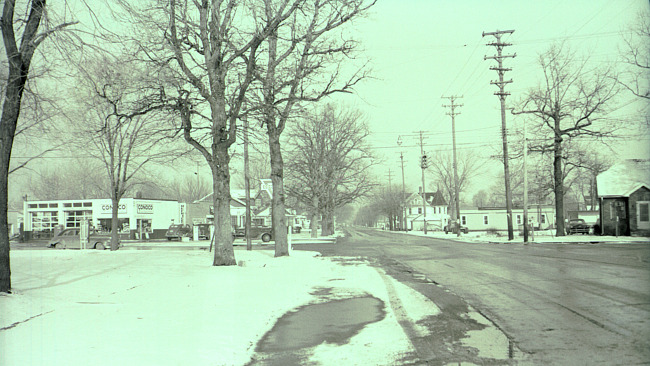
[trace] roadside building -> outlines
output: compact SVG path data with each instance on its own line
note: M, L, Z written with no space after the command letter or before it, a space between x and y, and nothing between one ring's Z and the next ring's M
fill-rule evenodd
M408 230L422 231L424 226L424 222L426 219L427 231L441 231L448 222L449 218L448 213L448 206L441 192L439 191L422 193L422 188L420 187L419 192L410 194L407 198L405 204L407 223ZM423 204L423 198L425 203Z
M642 159L630 159L616 164L606 171L597 176L597 186L600 203L600 222L601 234L606 235L641 236L650 236L650 160Z
M90 199L82 200L25 201L23 207L25 240L53 237L54 229L80 227L82 220L88 220L91 226L102 232L110 232L112 221L112 203L110 199ZM137 233L147 233L150 238L164 238L166 231L171 223L187 223L186 210L186 204L175 201L132 198L124 198L119 202L118 213L118 228L121 238L135 238Z
M461 225L467 227L469 231L507 231L507 211L505 207L461 207ZM550 229L555 227L555 210L553 205L530 205L528 209L528 217L530 223L535 230L543 230ZM513 217L512 221L514 230L523 230L523 208L512 208L512 213Z

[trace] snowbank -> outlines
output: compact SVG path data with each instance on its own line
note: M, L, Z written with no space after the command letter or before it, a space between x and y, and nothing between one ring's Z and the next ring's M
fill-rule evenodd
M529 236L529 242L534 243L640 243L650 243L650 238L646 237L618 236L620 237L610 236L606 236L577 234L562 236L560 237L554 236L553 230L544 230L542 231L536 231L533 236ZM511 243L523 243L523 236L520 236L518 231L515 232L515 236L512 241L508 241L507 232L501 232L497 235L484 232L470 232L466 234L461 234L460 238L452 233L446 234L443 232L437 231L429 232L425 235L422 231L409 231L408 235L423 236L442 239L459 240L467 242ZM399 234L405 232L395 232Z
M341 265L331 260L317 257L311 252L294 252L291 257L273 258L273 251L235 251L241 266L211 267L212 254L203 251L173 250L140 250L105 251L19 250L11 252L13 294L0 295L0 365L241 365L247 363L255 351L256 343L284 313L305 304L324 300L318 296L318 288L331 288L332 296L349 297L371 294L385 302L386 319L368 326L343 346L321 345L311 350L313 360L325 364L391 364L401 355L412 350L409 340L402 330L390 305L387 277L406 309L417 309L408 313L413 322L437 313L437 307L423 296L360 260L353 264Z

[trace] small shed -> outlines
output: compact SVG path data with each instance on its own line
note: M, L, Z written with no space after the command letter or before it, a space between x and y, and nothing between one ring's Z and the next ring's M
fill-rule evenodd
M601 234L606 235L641 236L650 236L650 160L644 159L629 159L616 164L606 171L597 176L597 186L600 203L600 212Z

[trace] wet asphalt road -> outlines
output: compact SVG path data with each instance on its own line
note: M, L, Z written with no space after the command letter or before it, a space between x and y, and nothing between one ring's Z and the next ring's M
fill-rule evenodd
M650 244L478 244L419 237L359 228L349 229L347 238L339 238L337 244L303 245L296 249L318 251L327 256L363 256L375 259L389 267L403 267L402 272L410 272L410 268L457 295L488 318L506 334L516 349L526 354L527 363L562 365L629 365L650 363ZM447 299L429 295L441 308L444 316ZM449 311L458 309L456 304Z

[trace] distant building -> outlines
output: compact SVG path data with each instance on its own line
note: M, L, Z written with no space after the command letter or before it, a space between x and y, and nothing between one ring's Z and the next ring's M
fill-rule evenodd
M650 160L633 159L623 161L616 164L606 171L597 176L597 186L600 203L600 212L601 234L606 235L615 235L650 236Z
M425 219L428 231L441 231L448 222L448 206L444 199L443 194L439 191L422 193L422 188L420 187L419 192L410 194L406 199L405 205L407 222L407 228L410 230L419 231L423 230ZM426 203L423 205L423 198Z
M499 231L507 231L507 211L505 207L461 207L460 213L461 225L467 227L469 231L486 231L490 230ZM528 205L528 218L532 227L537 230L543 230L555 227L555 210L553 205L535 205ZM514 230L523 230L523 207L517 207L512 209L512 221Z

